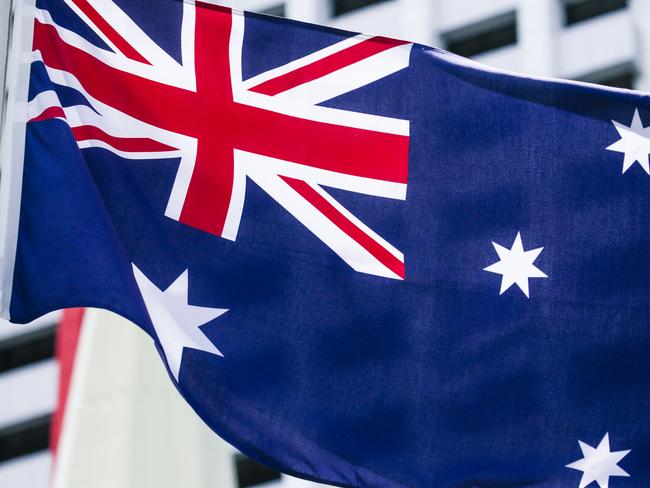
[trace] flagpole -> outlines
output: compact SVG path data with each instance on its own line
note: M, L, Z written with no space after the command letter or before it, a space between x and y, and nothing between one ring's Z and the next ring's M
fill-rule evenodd
M4 38L4 48L2 54L2 83L0 87L0 127L4 127L4 123L6 110L7 92L6 93L7 81L7 72L12 30L11 26L12 22L12 14L14 6L14 0L10 0L8 4L5 4L5 11L0 12L0 17L3 21L0 33L5 34L1 36Z
M9 310L13 280L13 274L18 232L26 126L26 104L28 93L30 66L29 54L31 50L34 24L33 15L36 0L12 0L7 11L8 18L7 27L7 43L2 80L2 124L0 128L0 171L3 175L0 179L0 318L9 319Z

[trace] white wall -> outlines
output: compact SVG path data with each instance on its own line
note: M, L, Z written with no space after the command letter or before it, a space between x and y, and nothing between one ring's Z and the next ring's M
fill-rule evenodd
M141 329L115 314L98 310L86 310L68 398L54 479L54 488L138 488L148 486L167 488L186 486L195 488L234 487L233 450L207 427L183 400L172 384L151 339Z

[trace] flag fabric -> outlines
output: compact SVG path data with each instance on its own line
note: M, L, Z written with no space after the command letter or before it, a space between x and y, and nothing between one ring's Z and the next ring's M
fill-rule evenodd
M251 457L292 475L345 487L630 488L650 484L650 226L650 96L638 92L522 76L494 70L437 49L376 36L361 35L189 1L138 1L37 0L22 33L28 40L24 83L15 82L3 150L2 314L21 324L60 307L100 307L119 313L150 333L177 389L214 431Z

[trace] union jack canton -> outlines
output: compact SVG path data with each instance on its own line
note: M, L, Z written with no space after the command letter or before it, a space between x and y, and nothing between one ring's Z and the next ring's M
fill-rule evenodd
M101 147L127 159L181 158L164 215L184 224L232 241L236 240L244 206L248 177L357 271L397 279L404 279L404 255L363 223L324 190L322 185L369 195L405 200L407 183L409 123L405 120L326 107L320 104L388 76L408 67L411 44L382 37L353 36L244 80L242 73L242 50L245 28L244 13L205 3L184 3L181 30L181 59L177 61L154 42L123 10L113 3L72 0L64 3L109 47L101 48L56 23L47 9L37 8L34 32L34 61L42 61L51 82L79 91L89 104L63 107L54 89L43 91L28 103L32 122L58 117L69 125L80 148Z

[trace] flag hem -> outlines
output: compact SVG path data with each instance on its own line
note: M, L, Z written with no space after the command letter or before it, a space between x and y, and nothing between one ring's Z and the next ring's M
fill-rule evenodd
M600 84L592 82L578 80L574 80L558 77L532 74L491 66L472 59L463 57L441 48L419 44L424 48L433 50L436 56L440 57L450 63L495 74L499 74L543 82L550 82L583 87L584 88L594 88L603 91L626 94L632 93L646 96L650 95L650 91L615 87Z
M31 60L28 55L31 51L35 0L27 0L12 3L13 20L10 26L10 34L7 49L6 98L0 147L0 166L1 170L0 187L0 318L10 319L10 307L13 284L13 278L17 244L23 171L26 124L26 107L28 95Z

